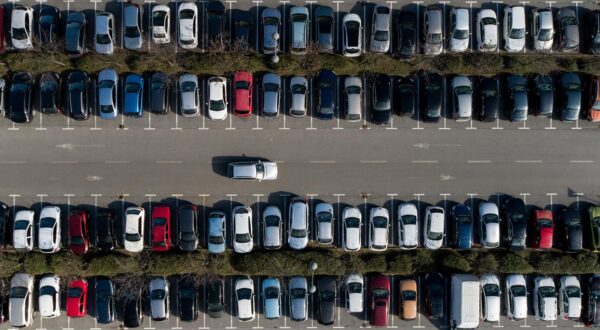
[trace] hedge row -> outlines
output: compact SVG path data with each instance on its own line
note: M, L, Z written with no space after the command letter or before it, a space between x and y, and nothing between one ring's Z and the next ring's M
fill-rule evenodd
M437 271L446 273L465 272L480 274L488 272L505 273L580 274L600 273L599 255L589 252L570 254L558 252L523 251L516 253L500 250L476 250L460 252L449 250L432 251L428 250L404 251L392 250L382 253L361 252L352 254L332 249L310 249L303 251L257 251L247 254L236 254L229 252L216 256L203 251L188 254L173 252L166 254L158 254L147 251L138 255L130 255L123 253L100 254L92 253L82 257L75 256L66 251L51 255L32 253L21 256L11 252L0 253L0 277L7 277L20 270L35 275L50 273L66 276L116 276L120 274L170 276L168 275L194 274L207 276L218 275L271 275L276 276L309 275L308 262L315 260L319 266L315 274L340 275L350 272L364 273L377 272L404 275L424 272Z
M516 54L483 54L479 53L449 54L433 57L417 56L413 61L403 61L384 55L366 54L357 58L348 58L334 54L312 54L302 57L285 54L281 55L279 64L274 65L264 56L252 53L245 54L224 52L216 53L164 52L153 54L121 50L110 56L88 54L80 58L72 59L62 53L18 52L10 52L0 55L0 74L17 71L28 71L34 73L49 71L61 72L72 69L79 69L89 72L96 72L106 67L111 67L120 72L140 72L158 70L171 74L187 71L199 74L220 75L246 69L251 72L272 71L287 75L313 75L321 69L331 69L340 74L359 74L365 72L383 72L391 74L406 75L419 70L431 70L446 74L489 75L504 73L545 73L555 71L573 71L591 74L600 74L600 58L588 55Z

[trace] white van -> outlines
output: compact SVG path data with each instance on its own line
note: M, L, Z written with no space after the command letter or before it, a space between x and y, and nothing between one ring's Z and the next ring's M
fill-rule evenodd
M470 274L454 274L451 278L451 303L450 326L453 329L473 329L479 327L480 313L480 282L478 277Z

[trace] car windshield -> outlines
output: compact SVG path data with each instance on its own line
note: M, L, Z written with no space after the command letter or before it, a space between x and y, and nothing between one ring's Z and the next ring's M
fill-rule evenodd
M14 230L25 230L27 229L29 225L29 221L23 220L19 220L14 223Z
M265 217L264 222L266 227L279 227L281 219L277 216L271 215Z
M460 30L458 29L454 31L453 36L454 39L460 39L458 40L467 39L469 36L469 31L467 30Z
M358 37L360 26L360 22L351 21L346 23L346 29L348 37L347 37L349 41L347 42L351 44L350 46L357 46L353 44L358 42Z
M184 290L180 290L179 293L180 297L184 299L194 299L195 297L195 291L192 289L182 289Z
M156 226L164 226L166 224L167 220L164 218L157 218L153 219L153 225Z
M139 30L138 27L134 26L129 26L125 28L125 36L129 38L136 38L140 36Z
M85 84L80 82L72 82L74 83L70 83L68 88L69 92L74 92L83 91L85 88Z
M494 284L485 284L483 287L483 289L485 296L500 296L500 289L498 285Z
M581 226L581 221L579 218L575 217L568 217L564 219L565 223L565 226L568 228L573 229L580 228Z
M497 94L496 90L491 90L491 89L489 90L481 90L481 95L486 98L494 97L498 95Z
M548 83L542 83L538 85L537 86L538 91L543 92L548 92L553 90L552 85Z
M225 108L225 103L222 101L224 100L210 100L209 108L212 110L218 111L226 109Z
M318 20L318 28L320 33L323 34L328 34L332 32L332 19L328 17L320 17Z
M290 236L296 238L305 238L307 235L307 233L305 229L292 229L290 233Z
M455 217L455 221L460 224L468 224L472 222L472 220L470 216L466 215L460 215L462 216L457 216Z
M462 94L468 95L472 94L472 91L471 87L467 86L459 86L454 89L456 94L459 95L464 95Z
M377 216L373 218L373 226L376 228L386 228L388 225L388 219L384 217L380 216Z
M596 110L600 110L600 101L594 101L593 105L592 106L593 109Z
M324 222L332 222L333 218L331 213L327 212L319 212L317 215L317 220L319 223Z
M354 282L350 283L349 283L347 287L348 293L352 294L353 293L362 293L362 288L363 288L362 284Z
M111 295L110 291L106 290L99 290L101 291L96 291L96 295L97 301L99 301L106 302L110 300L111 296Z
M513 296L516 297L525 297L527 294L525 286L521 285L515 285L510 288L511 291Z
M210 312L219 312L223 309L223 305L220 303L210 303L210 301L207 305L207 310Z
M28 36L27 31L23 28L12 28L12 38L19 40L23 40L27 38Z
M78 298L82 295L83 291L81 288L77 287L71 287L73 288L69 288L67 294L69 298Z
M249 82L245 81L237 81L235 84L235 88L238 89L248 90L250 87L250 86Z
M83 245L85 242L84 238L80 236L75 236L70 238L70 243L74 245Z
M180 19L193 19L195 14L193 10L183 10L179 12Z
M538 36L539 40L544 41L548 41L552 39L552 34L553 34L551 29L541 29Z
M551 221L548 219L539 219L538 222L539 227L542 228L552 228L552 221Z
M273 17L268 17L264 19L263 24L266 25L272 25L277 26L279 24L279 20L277 18Z
M374 36L374 40L384 42L389 40L389 35L387 31L376 31Z
M279 90L279 86L277 84L271 83L266 83L263 87L265 92L277 92Z
M416 299L416 291L408 290L401 292L402 298L405 301L415 301Z
M306 295L306 290L302 288L294 288L293 290L292 288L290 294L292 299L300 299L305 297Z
M252 296L252 290L247 288L237 289L236 293L239 300L250 300Z
M512 89L513 92L524 92L528 89L527 88L525 85L519 84L515 84L517 85L513 85L511 89Z
M182 232L180 236L180 241L187 242L193 242L197 239L196 235L192 232Z
M57 221L53 218L46 217L41 219L39 224L40 228L53 228L56 222Z
M181 84L181 89L182 93L195 91L196 87L196 86L195 82L186 81Z
M434 44L436 44L441 43L442 39L442 35L440 34L429 34L429 43Z
M360 221L358 218L352 217L350 217L345 219L345 223L347 228L359 228L360 226ZM599 219L600 221L600 218Z
M109 44L111 43L111 39L109 35L107 34L98 34L96 37L96 43L104 45Z
M417 217L412 215L405 215L401 217L401 220L404 225L413 225L417 223Z
M320 295L320 300L323 302L334 301L335 299L335 293L331 291L321 291L319 295Z
M110 80L103 80L98 83L98 88L101 89L112 89L114 85L114 82Z
M128 83L126 86L126 93L137 93L139 92L141 88L140 84L136 83Z
M563 25L566 26L573 25L577 25L577 20L575 16L563 16L561 19Z
M443 236L444 235L440 232L434 232L430 231L427 235L427 238L434 241L441 240Z
M361 92L361 87L357 86L348 86L346 89L346 93L349 94L360 94Z
M371 292L373 297L383 297L383 298L387 297L389 293L387 289L379 288L375 288L371 290L373 291Z
M100 111L103 113L113 113L114 111L113 106L111 105L100 105Z
M56 295L57 292L55 288L51 286L42 286L39 291L39 295L42 296L47 295L52 296Z
M150 295L150 299L153 300L160 300L164 299L166 294L165 290L159 289L151 291Z
M24 299L27 294L28 291L26 287L12 287L10 291L10 297L13 298L19 298Z
M496 20L494 18L490 17L485 17L481 19L481 22L485 25L494 25L496 24Z
M580 89L580 85L578 84L566 84L564 87L565 91L579 91Z
M521 39L525 37L525 30L524 28L522 29L512 29L510 32L509 37L512 39Z
M245 234L236 234L235 237L235 241L239 243L246 243L251 242L251 238L249 234L247 233L243 233Z
M600 300L600 291L598 290L592 290L594 291L590 291L589 294L590 298L591 298L596 301Z
M152 13L152 23L154 27L161 27L165 25L165 21L166 13L165 11L156 11Z
M208 243L211 244L222 244L224 243L224 239L223 236L209 236L208 239ZM237 237L241 235L236 236Z
M160 81L156 81L151 84L151 89L154 91L159 91L163 88L165 87L165 83L164 83Z
M411 85L405 84L404 85L400 85L399 88L400 93L404 94L408 94L413 92L413 87Z
M565 289L566 294L568 298L574 297L576 298L581 297L581 292L579 288L575 286L567 286Z
M292 22L299 22L301 23L306 21L307 20L307 16L303 14L296 14L291 17Z
M275 287L269 287L265 289L264 295L265 299L274 299L279 297L279 289Z
M495 223L499 223L499 219L497 215L493 214L485 214L482 218L484 223L488 224Z
M552 298L556 297L556 292L554 287L548 286L543 286L538 289L539 293L542 298Z
M305 94L307 89L306 86L299 84L295 84L291 86L291 90L292 94Z
M125 239L126 241L135 242L140 241L141 239L140 235L137 233L126 233L125 235Z

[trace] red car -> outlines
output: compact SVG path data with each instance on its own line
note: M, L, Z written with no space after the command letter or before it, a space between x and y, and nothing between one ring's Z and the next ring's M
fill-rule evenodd
M68 287L67 294L67 300L66 311L68 317L81 317L85 316L86 312L88 285L87 281L84 279L77 279L70 282Z
M533 223L534 233L535 231L534 240L531 247L541 249L551 249L553 245L553 233L554 225L552 212L548 210L543 209L541 210L536 210L534 213Z
M153 206L152 210L151 223L152 243L152 247L153 251L160 252L169 250L171 246L170 217L170 208L166 205L159 204Z
M84 255L88 251L89 245L89 235L88 231L87 224L88 215L86 211L80 210L74 210L70 212L68 219L68 241L71 252L77 255Z
M242 72L237 72L234 76L233 84L234 86L234 113L241 117L246 117L252 115L252 106L253 84L253 78L251 73L244 71L240 71Z
M5 10L3 6L0 6L0 53L3 53L4 47L4 27L5 21L4 23Z
M381 274L379 274L372 277L370 283L370 316L371 325L383 327L388 325L388 317L390 305L390 281L388 277Z

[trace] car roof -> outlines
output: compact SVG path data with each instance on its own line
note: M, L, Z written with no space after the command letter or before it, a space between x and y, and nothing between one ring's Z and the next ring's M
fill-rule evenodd
M512 8L511 6L512 16L512 28L515 29L523 28L524 29L526 25L525 8L522 6L513 6Z

